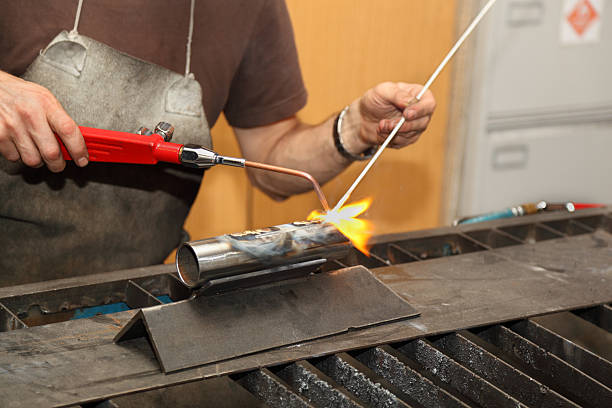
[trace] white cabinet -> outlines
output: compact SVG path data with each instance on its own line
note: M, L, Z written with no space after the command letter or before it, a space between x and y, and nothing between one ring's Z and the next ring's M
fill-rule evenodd
M457 215L465 215L500 209L524 202L566 200L612 203L612 0L601 0L603 13L597 16L598 41L568 44L562 40L562 19L567 18L563 0L500 0L478 33L474 63L471 67L471 88L465 136L465 149Z

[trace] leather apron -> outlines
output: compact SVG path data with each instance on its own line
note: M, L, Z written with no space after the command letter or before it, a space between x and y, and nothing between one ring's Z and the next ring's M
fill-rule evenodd
M124 164L92 163L81 169L70 161L63 172L54 174L45 167L35 169L0 158L0 165L0 247L3 254L0 258L0 286L46 280L161 263L180 242L183 235L182 226L200 187L202 171L161 164L153 166ZM175 128L173 140L178 143L195 143L212 148L209 128L203 107L201 87L192 74L183 75L127 55L99 42L76 33L76 22L75 30L58 34L29 67L23 78L44 86L52 92L75 122L80 125L135 133L140 126L153 127L160 121L170 122Z

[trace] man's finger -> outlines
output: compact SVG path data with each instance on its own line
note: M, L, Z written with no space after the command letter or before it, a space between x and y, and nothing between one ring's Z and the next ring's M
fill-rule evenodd
M24 128L12 129L14 144L19 153L22 162L29 167L40 167L44 164L37 148L27 132Z
M84 139L77 125L60 106L57 106L48 111L47 116L48 123L51 128L59 137L75 162L80 168L88 164L88 154Z
M420 118L411 120L405 121L398 131L398 136L404 134L415 131L424 131L427 127L430 121L430 116L425 116ZM393 130L398 123L400 119L396 119L390 120L387 119L380 121L377 131L378 131L378 142L382 143L386 138Z
M435 109L436 105L433 96L430 91L427 91L421 100L414 104L406 107L403 112L403 116L408 120L420 118L431 115Z
M45 117L41 116L39 117L32 118L32 122L30 125L29 132L37 147L41 157L51 172L59 172L63 170L66 164L63 158L59 144L49 126Z
M423 131L412 131L405 134L399 135L399 133L389 145L389 147L395 148L397 149L405 147L416 142L419 138Z
M395 106L399 109L403 110L408 109L413 106L420 102L416 99L416 91L412 90L397 90L393 96L390 100L393 104Z
M416 98L417 96L423 88L421 85L415 84L400 83L396 83L396 102L393 103L399 108L404 110L416 105L421 102Z
M380 84L373 89L375 97L380 103L393 106L401 110L405 109L410 103L414 103L417 92L411 87L402 87L395 83L390 82L386 82Z
M379 142L380 144L390 134L397 125L400 119L384 119L380 121L377 129ZM410 130L406 121L402 126L398 132L406 132Z
M417 119L412 120L408 121L404 124L400 130L400 133L405 133L415 131L424 131L430 123L431 117L429 116L424 116Z
M17 149L12 141L8 140L2 140L0 143L0 154L8 160L12 162L16 162L20 159L20 155Z
M411 95L415 96L420 92L423 87L422 85L402 82L399 82L396 84L399 89L409 92Z

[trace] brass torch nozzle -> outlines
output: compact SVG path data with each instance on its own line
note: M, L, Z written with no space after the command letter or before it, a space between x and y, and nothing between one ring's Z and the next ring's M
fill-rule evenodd
M330 212L330 208L326 199L319 184L313 176L306 172L301 171L277 166L275 166L256 162L248 161L248 160L244 162L245 167L255 168L265 170L271 171L284 174L291 175L303 178L309 181L313 186L315 192L323 208L326 212Z

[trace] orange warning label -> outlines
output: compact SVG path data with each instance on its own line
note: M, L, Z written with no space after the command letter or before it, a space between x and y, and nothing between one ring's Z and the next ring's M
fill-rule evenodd
M599 15L589 0L580 0L566 17L571 26L579 36L582 36L585 32L599 17Z

